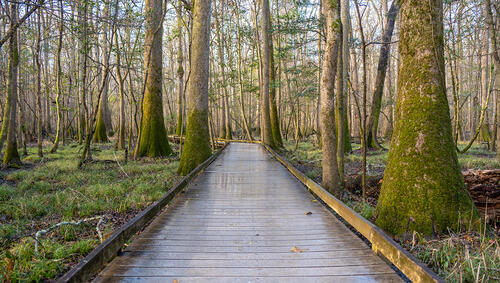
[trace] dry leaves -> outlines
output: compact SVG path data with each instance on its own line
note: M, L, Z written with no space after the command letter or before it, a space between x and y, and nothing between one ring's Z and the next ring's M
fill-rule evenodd
M305 215L311 215L313 213L309 211L310 212L306 212Z
M306 249L301 249L295 246L289 251L291 251L295 253L300 253L306 251Z

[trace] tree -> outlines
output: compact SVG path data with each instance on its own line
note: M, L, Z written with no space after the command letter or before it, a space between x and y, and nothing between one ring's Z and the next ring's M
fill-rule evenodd
M340 94L336 98L336 113L335 111L337 126L336 124L337 131L337 135L341 134L338 130L339 125L343 127L343 139L338 138L338 146L342 151L338 150L337 156L343 158L344 153L352 152L348 119L348 107L347 102L349 95L348 87L349 75L349 65L350 25L350 9L349 0L342 0L341 5L342 38L342 47L340 52L342 53L342 79L338 81L341 82L342 89L338 89ZM342 173L341 167L340 165L338 170Z
M142 104L142 119L140 131L135 153L135 157L147 156L152 157L166 156L171 154L172 152L167 139L167 135L164 122L162 107L162 59L163 9L162 4L163 0L146 0L145 6L146 22L146 28L144 54L145 74L145 91Z
M60 0L60 18L58 43L57 52L57 56L56 65L57 69L56 80L56 86L57 92L56 99L57 117L57 121L56 136L52 147L50 151L52 153L56 152L58 148L61 137L63 134L63 120L61 107L62 85L62 73L61 58L63 39L64 26L63 13L63 5L62 0Z
M372 97L372 104L369 118L367 124L367 146L370 148L375 148L380 149L381 147L377 140L377 133L382 103L382 99L390 54L392 36L394 31L395 21L399 11L399 6L396 0L394 0L391 5L390 9L388 13L382 39L382 46L381 46L374 91Z
M177 105L177 118L176 135L181 136L184 132L184 118L183 120L184 112L184 107L183 103L184 97L184 80L183 57L183 44L182 15L181 10L182 12L181 5L182 5L181 0L179 0L178 21L178 39L177 62L177 89L178 94Z
M6 141L6 147L3 160L3 165L5 166L22 164L21 163L17 147L17 141L16 137L17 125L17 111L18 89L18 76L19 56L18 33L15 27L18 20L18 4L13 2L10 5L11 25L11 29L15 31L9 39L9 52L8 73L7 94L7 98L4 113L4 117L2 129L3 134L5 131Z
M498 24L499 22L498 17L494 17L492 10L492 5L491 0L486 0L486 10L487 20L489 28L491 35L493 50L493 57L495 65L495 74L496 78L495 81L497 86L500 86L500 56L498 46ZM496 121L496 141L497 159L500 159L500 92L497 87L496 96L496 115L495 113Z
M269 38L269 79L270 85L269 96L270 114L271 128L273 139L274 145L277 147L283 147L283 144L280 127L280 123L278 115L278 111L276 101L276 90L278 82L276 80L276 74L274 54L274 49L272 37L272 26L270 14L269 5L267 7L267 11L263 11L267 14L268 21L267 22L268 25L267 30Z
M270 24L269 1L267 0L261 0L261 9L262 17L261 22L262 44L262 51L261 82L262 84L260 98L261 139L263 143L273 148L276 147L273 136L270 114L270 69L271 43L272 40L269 28Z
M322 70L320 99L321 103L320 108L320 121L323 157L322 164L322 183L323 187L335 195L340 195L341 191L339 174L337 160L337 141L335 127L334 105L335 79L337 71L338 55L341 41L340 36L342 25L340 21L340 0L323 0L322 5L325 19L326 43L324 54Z
M477 212L467 192L461 175L453 140L449 108L446 93L443 42L443 4L441 0L422 1L414 0L401 0L400 64L398 84L398 96L395 117L395 125L381 192L377 207L378 216L376 224L391 234L400 234L415 231L425 234L443 232L449 227L457 228L459 224L466 224L477 219Z
M37 11L36 32L35 54L34 58L36 70L36 105L37 117L36 121L37 135L37 142L38 156L43 158L43 151L42 144L43 140L42 133L42 116L41 93L41 74L42 72L40 60L41 38L41 20L40 11Z
M108 129L110 130L111 119L108 107L108 101L109 81L107 76L103 76L102 81L104 88L100 101L98 101L97 118L96 127L95 132L93 137L93 141L99 143L104 143L109 141L107 134ZM107 52L108 46L108 40L107 36L108 30L108 26L106 22L104 22L102 28L103 32L101 37L102 51L102 64L104 65L108 56ZM109 12L108 3L104 2L104 6L103 17L109 17ZM103 74L103 69L101 66L101 71Z
M178 171L181 175L186 175L200 164L210 157L211 153L208 122L208 90L209 70L210 36L211 0L197 0L194 5L194 9L192 33L191 78L188 85L187 106L187 116L186 139L179 166Z
M115 37L116 63L116 73L118 81L119 93L119 123L118 132L117 149L125 149L125 123L126 125L125 116L125 80L122 74L121 69L121 54L123 50L120 46L118 40L118 33L115 25Z

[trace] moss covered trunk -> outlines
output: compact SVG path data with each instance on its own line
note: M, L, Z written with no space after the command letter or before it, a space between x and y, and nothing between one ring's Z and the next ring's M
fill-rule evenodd
M97 143L103 143L108 142L107 134L106 129L104 109L104 99L103 101L104 95L106 90L105 89L101 97L101 101L99 102L97 116L96 126L93 138L93 141Z
M145 4L146 28L144 54L144 61L146 74L145 77L145 91L142 106L143 115L140 132L140 136L136 148L135 157L141 157L145 156L156 157L171 155L172 151L168 143L163 114L162 91L162 39L163 29L162 25L163 21L163 14L162 0L146 0Z
M17 107L18 85L19 48L18 43L18 33L16 30L9 39L9 50L8 75L6 109L4 119L4 124L2 132L5 132L6 138L6 147L3 160L3 165L8 166L14 164L19 164L21 163L19 154L17 148L17 141L16 137L17 125ZM17 3L10 3L11 23L11 29L17 23L18 15Z
M465 225L477 219L477 213L466 190L459 166L453 140L449 108L446 94L443 43L443 5L441 0L420 1L416 0L401 0L401 24L400 47L401 61L398 78L398 96L395 117L395 125L381 192L377 208L378 217L376 223L389 233L400 234L415 231L425 234L442 232L449 228L456 229L460 223Z
M338 51L340 47L340 31L341 27L340 18L340 5L339 0L324 0L322 3L323 13L325 17L325 27L327 35L326 45L324 49L324 55L322 68L320 100L321 101L320 110L321 143L323 152L322 167L322 183L325 189L338 196L341 191L339 174L337 160L337 142L335 126L335 118L334 111L335 99L334 97L338 58Z
M210 30L211 0L197 0L194 5L194 17L192 36L191 78L188 85L187 106L187 118L186 139L180 162L178 172L183 175L187 174L211 156L208 120L208 91L209 69L210 39Z

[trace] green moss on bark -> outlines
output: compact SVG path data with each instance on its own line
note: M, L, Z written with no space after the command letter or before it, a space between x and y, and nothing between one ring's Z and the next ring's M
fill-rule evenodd
M141 131L140 144L137 150L137 156L140 157L144 156L155 157L167 156L173 153L168 142L166 130L164 124L162 107L161 90L151 85L146 92L143 104L143 119L141 127Z
M101 105L98 110L97 116L96 127L93 138L93 141L97 143L104 143L109 141L107 135L106 127L103 113Z
M17 148L17 142L13 142L15 143L7 143L7 144L4 156L3 163L5 165L11 166L12 165L20 165L21 163L20 157Z
M395 116L395 125L382 188L377 207L378 216L376 224L388 232L394 234L400 234L415 231L425 234L442 232L449 228L456 229L461 226L476 222L478 214L467 192L461 175L453 140L451 123L444 78L443 38L442 17L442 2L437 0L429 1L406 0L401 2L401 37L400 44L401 62L398 85L399 91Z
M187 122L186 139L181 158L178 173L182 175L186 175L211 156L211 150L209 141L208 120L208 111L199 111L195 109L189 113Z

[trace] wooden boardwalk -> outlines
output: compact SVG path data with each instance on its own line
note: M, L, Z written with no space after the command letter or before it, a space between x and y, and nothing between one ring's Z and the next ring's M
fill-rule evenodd
M98 282L133 281L170 282L400 282L401 278L364 243L320 204L288 170L275 160L261 145L232 143L189 187L172 205L155 219L152 224L129 245L123 254L114 259L94 281Z

